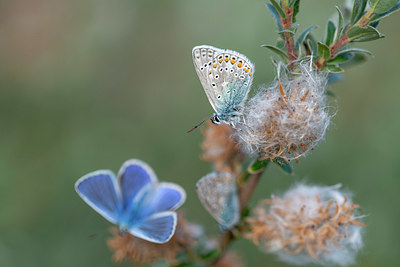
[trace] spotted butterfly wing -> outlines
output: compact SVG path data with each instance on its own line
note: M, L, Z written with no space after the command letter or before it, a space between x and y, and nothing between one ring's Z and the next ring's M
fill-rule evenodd
M229 229L239 222L239 211L240 209L236 183L234 176L230 173L213 172L205 176L198 181L196 185L196 190L199 198L205 208L221 226L224 229Z
M209 101L216 113L222 121L229 123L234 115L238 115L242 105L246 98L251 87L255 69L254 66L247 57L237 52L229 50L225 50L205 45L193 47L192 55L195 68Z

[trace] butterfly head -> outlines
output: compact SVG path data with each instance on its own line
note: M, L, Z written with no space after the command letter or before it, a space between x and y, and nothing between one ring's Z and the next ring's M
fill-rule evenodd
M218 114L214 114L211 118L211 122L217 125L218 125L222 124L220 116Z

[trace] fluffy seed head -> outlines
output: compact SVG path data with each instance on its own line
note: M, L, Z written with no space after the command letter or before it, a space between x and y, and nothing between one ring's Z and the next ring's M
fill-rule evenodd
M253 217L247 219L251 230L247 235L256 245L260 245L264 251L277 254L283 261L297 265L307 265L311 263L326 265L338 265L345 266L353 263L357 251L362 247L361 230L364 224L358 221L359 217L355 217L354 212L359 206L352 203L349 197L338 190L340 185L328 187L298 185L281 196L262 201L254 211Z
M279 157L287 161L298 158L305 154L319 143L323 138L330 121L330 117L326 103L326 95L327 73L318 71L313 66L309 60L299 64L299 73L290 73L290 79L287 75L278 73L277 81L268 88L263 88L248 102L244 108L244 122L236 126L238 139L246 153L252 155L260 154L264 159L267 158L273 159Z
M112 228L111 231L114 236L107 241L109 248L114 251L113 259L116 263L121 262L125 259L127 259L134 263L141 264L148 264L156 262L163 259L167 261L169 264L174 265L180 263L176 260L176 256L190 247L195 245L200 237L203 235L202 228L198 225L186 222L182 213L178 213L178 222L175 234L168 243L160 244L153 243L133 236L127 233L121 235L116 227Z

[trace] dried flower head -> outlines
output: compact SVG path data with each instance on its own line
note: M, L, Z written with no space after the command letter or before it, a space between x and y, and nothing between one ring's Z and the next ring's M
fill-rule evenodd
M292 264L301 265L313 263L318 263L324 265L347 265L353 263L357 251L362 247L361 230L363 225L353 213L359 206L352 203L349 197L344 195L338 189L341 185L329 187L299 185L286 192L281 198L277 197L262 201L254 211L254 216L247 219L251 230L246 236L251 239L257 245L261 245L265 251L275 253L284 261ZM269 211L265 205L269 205Z
M227 252L220 258L216 262L211 265L213 267L243 267L244 265L242 262L241 258L237 253L233 252Z
M289 79L286 75L278 73L278 80L270 87L262 90L249 100L244 109L244 122L237 127L237 136L244 150L248 154L260 154L264 159L267 158L273 159L279 157L287 161L292 159L296 159L305 154L319 143L323 138L330 121L330 116L327 109L326 100L327 73L316 70L309 60L299 64L299 73L291 73Z
M228 125L216 125L208 121L208 128L205 130L203 130L204 140L202 144L203 153L202 158L205 161L210 162L214 162L215 169L221 172L232 172L236 173L238 167L240 167L240 163L243 157L243 155L240 150L240 147L235 139L233 135L233 129Z
M163 259L167 261L172 265L177 264L176 257L179 253L183 252L190 247L196 244L197 240L202 234L202 229L200 226L186 222L186 221L181 213L179 213L178 223L175 234L168 243L159 244L150 242L133 236L128 233L120 234L117 228L112 228L111 231L114 236L107 241L109 248L114 251L113 258L114 262L122 262L125 258L135 263L142 264L148 264Z

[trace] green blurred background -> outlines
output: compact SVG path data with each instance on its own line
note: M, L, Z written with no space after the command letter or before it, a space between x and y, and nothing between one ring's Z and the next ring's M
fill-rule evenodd
M141 158L154 168L160 179L180 183L189 195L183 208L189 220L203 223L209 233L217 233L216 224L199 203L194 190L194 182L211 170L211 165L199 159L202 136L200 130L190 134L184 132L213 112L200 85L191 60L191 50L194 45L205 44L237 50L248 56L256 65L255 84L269 83L274 75L269 52L260 44L273 43L277 36L273 21L264 5L264 0L168 0L119 1L99 0L49 0L27 1L16 0L0 2L0 211L0 266L112 266L111 253L105 244L110 224L83 202L74 191L73 184L80 176L97 169L118 170L122 162L130 158ZM297 181L331 185L339 182L354 193L354 200L361 205L366 217L365 247L359 255L357 266L394 266L398 261L399 241L400 165L399 142L400 130L400 75L399 30L400 14L394 14L382 22L379 29L387 35L385 39L358 45L374 52L375 56L363 64L346 71L344 81L331 86L337 97L338 112L331 125L324 142L308 156L295 165L295 177L286 176L276 166L272 166L262 180L253 201L281 192ZM342 1L303 0L298 20L301 30L314 23L321 26L315 33L322 38L326 21ZM273 256L264 254L246 239L233 245L249 266L285 266Z

